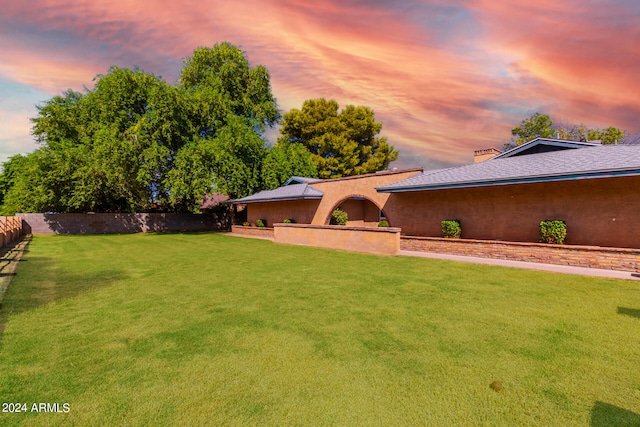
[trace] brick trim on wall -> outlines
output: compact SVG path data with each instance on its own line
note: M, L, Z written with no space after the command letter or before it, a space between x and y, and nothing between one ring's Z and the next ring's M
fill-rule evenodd
M400 250L429 252L510 260L594 268L622 271L640 272L640 249L612 248L589 246L576 246L482 240L460 239L452 239L412 236L401 236Z

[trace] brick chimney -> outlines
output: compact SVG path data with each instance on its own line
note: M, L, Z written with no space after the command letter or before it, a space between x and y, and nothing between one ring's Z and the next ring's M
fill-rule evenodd
M495 148L491 147L486 149L476 150L474 152L474 163L476 163L484 161L494 157L502 153L503 152Z

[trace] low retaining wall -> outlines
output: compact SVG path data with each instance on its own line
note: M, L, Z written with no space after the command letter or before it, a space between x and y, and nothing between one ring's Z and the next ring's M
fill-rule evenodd
M255 227L234 225L232 227L232 232L235 234L257 237L272 239L274 238L274 229L267 227Z
M559 245L479 240L431 238L432 237L402 236L399 247L403 250L442 253L490 258L573 266L635 272L640 271L640 249L633 249Z
M22 218L25 233L38 234L103 234L149 232L205 231L217 231L228 230L230 223L229 216L224 214L199 214L157 213L106 213L84 214L66 214L20 213L15 215Z
M381 228L301 224L274 224L274 242L287 244L311 246L360 252L390 255L397 254L400 248L400 228Z

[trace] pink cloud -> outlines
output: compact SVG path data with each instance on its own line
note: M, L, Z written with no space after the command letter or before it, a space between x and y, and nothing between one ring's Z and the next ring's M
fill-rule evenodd
M38 147L30 137L29 130L31 128L30 115L21 111L15 111L0 109L0 129L2 129L2 136L0 139L0 163L6 161L10 156L27 151L32 151ZM25 128L27 131L25 134Z
M488 40L493 49L504 52L513 58L514 67L539 82L530 89L543 90L544 97L554 101L552 113L600 126L613 125L629 128L638 125L627 117L610 113L622 108L640 111L640 100L634 95L640 91L640 81L637 76L637 71L640 67L640 27L636 24L640 18L640 8L633 2L572 1L558 2L547 0L519 4L503 1L478 0L473 2L472 7L488 32ZM586 103L593 107L600 104L600 108L582 108ZM531 91L532 99L544 99Z
M639 13L625 13L626 2L617 1L603 9L597 1L559 3L548 0L519 5L504 0L369 2L348 0L311 3L300 0L227 2L221 0L172 2L165 0L142 2L130 0L101 1L77 0L36 0L27 4L16 2L7 5L0 20L0 34L0 48L3 52L0 76L56 94L69 87L80 89L111 65L130 67L137 65L174 83L179 75L180 60L199 46L210 46L225 39L245 49L252 64L264 64L271 72L273 90L282 111L300 107L305 99L322 97L336 99L341 105L354 104L371 106L384 125L383 132L396 147L439 162L460 163L469 161L472 150L508 141L510 129L526 116L541 109L548 113L598 126L615 125L632 130L640 107L634 95L640 87L634 71L640 68L637 44L631 42L640 38L635 24Z

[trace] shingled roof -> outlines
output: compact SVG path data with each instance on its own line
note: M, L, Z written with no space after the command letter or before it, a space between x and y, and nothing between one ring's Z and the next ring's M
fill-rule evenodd
M495 158L479 163L444 169L428 171L396 183L388 184L375 189L380 192L398 192L505 185L608 177L640 175L640 145L601 145L560 151L501 158Z
M304 183L311 183L320 181L324 181L321 179L317 178L303 177L297 176L293 176L287 180L283 185L284 186L295 184Z
M321 199L324 194L323 192L312 187L305 183L301 183L297 184L291 184L272 190L265 190L244 198L233 200L231 204L241 204L274 201L296 200L307 199Z

